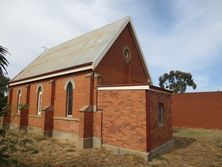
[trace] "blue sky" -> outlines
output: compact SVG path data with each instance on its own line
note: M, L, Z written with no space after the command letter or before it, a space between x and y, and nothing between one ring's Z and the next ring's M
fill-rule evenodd
M0 30L0 44L8 48L12 56L8 57L10 64L8 68L8 76L13 77L41 53L44 51L42 47L44 45L49 48L87 32L104 25L127 16L131 16L144 54L155 85L158 85L158 77L164 73L173 70L180 70L191 73L198 86L195 91L213 91L222 90L222 79L221 75L222 57L222 0L121 0L78 0L65 0L61 1L57 0L0 0L0 19L1 23Z

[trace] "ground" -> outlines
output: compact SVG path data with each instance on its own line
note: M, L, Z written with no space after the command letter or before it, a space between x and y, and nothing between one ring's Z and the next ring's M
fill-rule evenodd
M19 139L19 143L17 146L18 149L13 156L21 162L21 166L43 166L47 167L52 166L62 167L71 166L77 166L102 167L113 166L118 167L151 166L155 167L160 166L178 167L185 166L198 166L202 167L207 166L222 166L222 131L211 130L195 129L175 129L174 132L175 144L175 148L169 152L163 155L159 155L154 158L151 162L145 162L142 158L128 155L115 155L110 152L103 149L90 149L80 150L74 145L70 143L58 141L58 140L53 138L35 137L30 135L12 132L9 133L7 137L12 139L13 138Z

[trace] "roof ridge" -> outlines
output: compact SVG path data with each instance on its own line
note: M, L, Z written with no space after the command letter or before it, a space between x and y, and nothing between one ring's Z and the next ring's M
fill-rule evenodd
M112 43L122 31L129 22L132 19L128 16L93 30L69 40L54 46L50 48L46 51L40 54L29 64L19 73L10 81L15 81L42 74L53 71L78 65L79 64L83 64L89 62L95 62L93 61L99 62L102 58L108 47L107 43Z
M73 38L58 44L48 49L39 55L38 57L44 54L45 53L46 53L51 50L57 48L59 46L61 46L62 48L63 45L68 43L72 41L87 35L94 32L98 31L102 29L111 26L109 25L113 25L121 21L130 19L131 17L129 16L127 16L118 20L105 25L97 28L93 30L89 31L85 33L80 34Z

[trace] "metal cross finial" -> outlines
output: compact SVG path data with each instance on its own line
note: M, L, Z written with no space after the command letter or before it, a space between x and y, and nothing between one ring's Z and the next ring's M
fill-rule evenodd
M48 49L45 45L40 48L44 49L45 52L47 49Z

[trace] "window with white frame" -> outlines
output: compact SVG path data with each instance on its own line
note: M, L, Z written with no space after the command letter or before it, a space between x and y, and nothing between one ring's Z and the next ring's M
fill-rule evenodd
M159 127L165 126L164 125L164 104L163 103L159 103L158 106L158 123Z
M42 111L42 89L40 86L38 89L37 102L37 114L40 115Z
M67 85L66 92L66 115L69 116L67 117L72 116L73 108L73 86L71 82L70 81Z
M21 110L20 109L21 105L20 107L21 103L21 89L19 89L17 96L17 111L19 114Z

